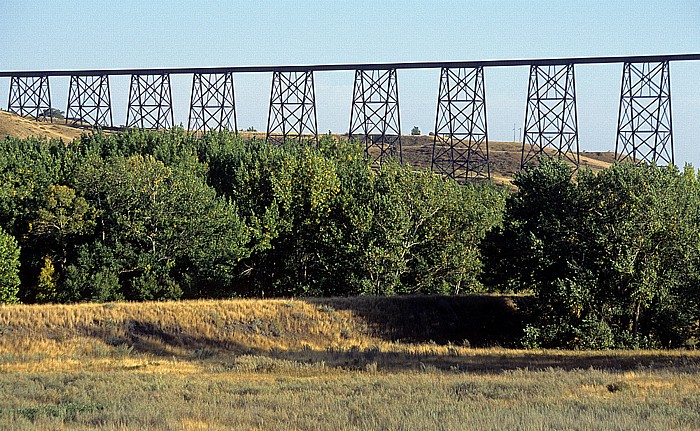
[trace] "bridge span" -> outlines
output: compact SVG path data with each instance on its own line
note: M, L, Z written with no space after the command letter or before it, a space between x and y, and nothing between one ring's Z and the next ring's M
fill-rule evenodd
M578 167L579 161L578 123L576 101L575 66L582 64L604 64L619 63L623 65L617 125L616 158L621 161L674 164L674 152L671 107L670 62L700 61L700 54L658 55L466 61L258 66L22 71L0 71L0 77L10 77L8 110L19 115L52 120L49 77L70 77L66 121L105 127L113 127L109 76L131 76L126 125L130 128L169 128L174 125L170 75L192 75L188 129L198 131L237 130L234 74L271 72L272 80L266 134L266 139L273 142L318 140L314 73L330 71L355 71L348 135L362 142L366 152L377 164L389 156L401 159L401 134L397 69L441 69L436 111L431 166L433 170L459 181L490 179L490 167L484 72L486 68L529 66L530 70L522 145L521 166L529 165L542 155L563 158Z

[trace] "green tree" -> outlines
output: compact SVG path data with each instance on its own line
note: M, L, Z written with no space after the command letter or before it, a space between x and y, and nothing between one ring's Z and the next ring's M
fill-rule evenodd
M15 239L0 227L0 303L14 303L18 302L18 297L20 282L19 276L20 254L20 249Z
M179 297L184 287L187 295L201 295L209 289L223 289L233 276L236 263L245 253L246 231L238 217L235 204L217 196L215 191L204 182L205 167L193 159L181 160L177 165L169 166L151 156L116 157L105 161L99 158L91 160L76 176L77 186L91 202L95 202L99 215L96 240L101 246L94 249L106 249L110 252L97 254L96 270L117 274L123 285L122 293L126 299L158 299Z
M700 210L697 178L692 169L681 174L675 167L660 168L655 166L619 164L595 174L585 170L572 179L572 170L562 162L544 161L537 167L516 176L517 192L509 198L503 228L493 237L486 248L492 279L509 289L534 291L538 302L535 322L528 328L524 341L532 346L596 348L679 345L697 336L697 286L700 276L698 265Z
M418 126L414 126L411 131L411 135L420 135L421 133L421 132Z
M35 219L30 225L30 233L34 235L47 246L53 246L57 247L56 254L59 260L59 267L58 272L62 273L68 261L68 247L75 237L91 234L95 230L97 211L83 197L77 196L75 190L67 186L61 185L50 185L46 193L44 202L38 210Z

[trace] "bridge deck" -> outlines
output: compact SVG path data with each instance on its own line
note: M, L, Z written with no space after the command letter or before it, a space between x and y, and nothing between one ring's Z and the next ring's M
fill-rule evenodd
M437 68L508 67L537 65L588 64L637 63L671 61L700 61L700 53L695 54L679 54L624 56L580 57L541 59L527 59L464 61L401 62L393 63L333 64L278 66L242 66L220 67L192 67L125 69L69 70L33 71L0 71L0 77L70 76L117 75L195 74L204 73L218 74L223 73L288 72L323 71L385 70L390 69L432 69Z

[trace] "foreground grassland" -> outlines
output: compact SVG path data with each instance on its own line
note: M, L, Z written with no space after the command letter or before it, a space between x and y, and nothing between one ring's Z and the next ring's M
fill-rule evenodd
M108 429L371 430L465 430L691 430L700 429L700 353L685 351L615 351L595 352L529 351L504 348L516 339L528 298L495 296L375 298L311 300L254 300L54 306L0 306L0 429Z

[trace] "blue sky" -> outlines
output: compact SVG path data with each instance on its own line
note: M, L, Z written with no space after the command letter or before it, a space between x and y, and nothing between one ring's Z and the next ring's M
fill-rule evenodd
M0 27L4 41L0 56L0 70L75 69L200 66L220 66L492 59L687 53L700 53L700 1L690 1L354 1L327 1L307 0L285 1L57 1L5 0L0 2ZM576 72L580 143L582 150L614 150L622 65L578 65ZM671 63L673 121L677 163L688 161L700 166L700 62ZM485 70L490 140L513 140L513 127L523 127L528 68L495 68ZM425 134L434 128L439 72L435 70L398 71L402 130L406 133L416 124ZM327 72L315 74L319 131L347 132L352 93L353 72ZM271 78L269 74L236 74L235 80L239 127L265 129ZM187 124L191 76L172 76L175 122ZM125 123L128 94L128 77L111 78L113 115L116 124ZM53 105L65 111L68 78L51 79ZM9 79L0 79L0 106L7 107Z

